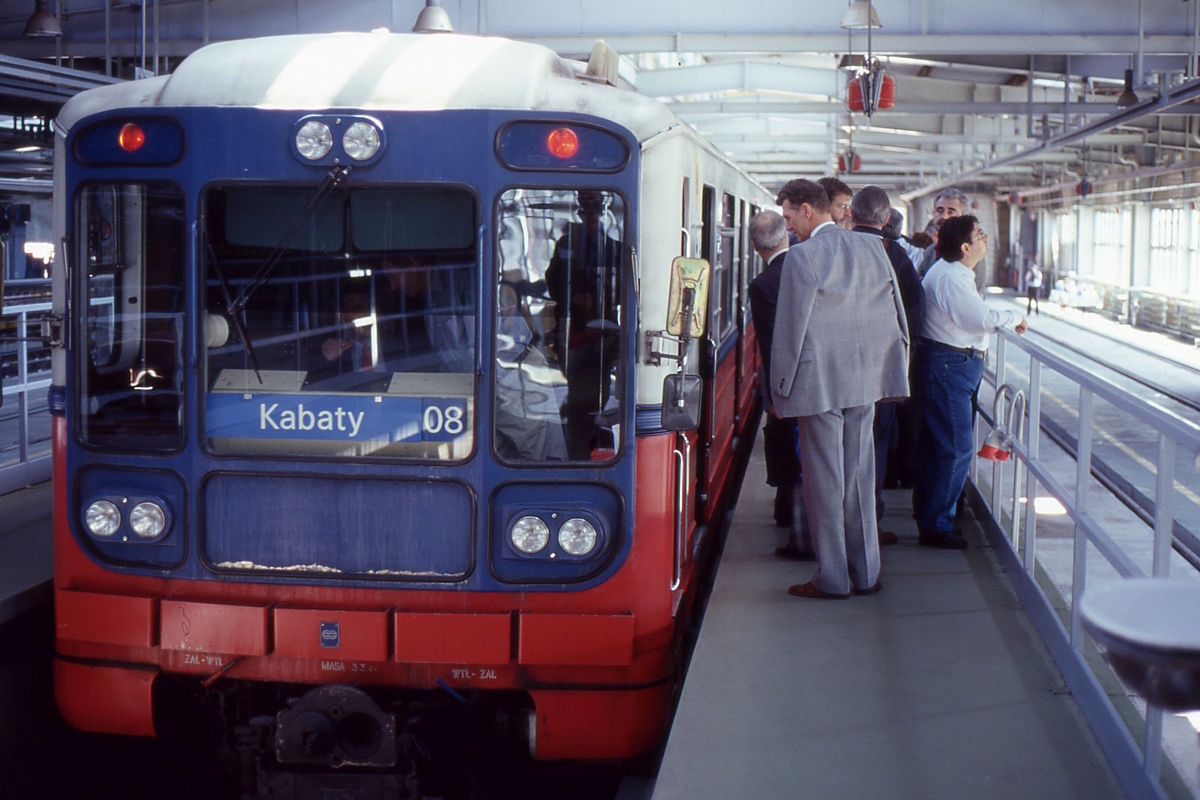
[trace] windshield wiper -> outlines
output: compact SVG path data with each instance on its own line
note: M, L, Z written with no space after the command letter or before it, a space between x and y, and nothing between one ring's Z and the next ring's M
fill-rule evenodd
M211 261L219 279L225 302L226 309L230 314L230 320L254 369L255 374L260 384L262 383L259 365L251 342L246 332L241 320L240 312L232 311L233 302L225 272L218 258L210 237L206 231L205 240Z
M248 285L244 286L237 297L227 309L235 316L245 308L254 292L266 280L282 258L292 240L320 203L332 190L341 184L350 171L351 166L336 166L329 172L307 205L300 211L289 230L270 254L260 266Z

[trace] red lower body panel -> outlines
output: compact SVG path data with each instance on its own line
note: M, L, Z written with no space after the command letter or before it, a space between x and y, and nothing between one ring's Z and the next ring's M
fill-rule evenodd
M145 736L154 736L152 685L159 673L157 669L117 667L75 663L61 658L54 658L54 682L57 705L64 719L72 726L84 731Z
M652 687L626 691L578 691L534 690L530 692L536 706L535 755L542 759L576 758L578 753L586 751L591 759L623 759L643 754L657 746L665 735L668 726L672 687L668 682Z

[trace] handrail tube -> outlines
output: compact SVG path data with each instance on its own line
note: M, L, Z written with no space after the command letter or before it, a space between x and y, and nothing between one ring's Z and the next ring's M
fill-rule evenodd
M1053 369L1081 386L1085 386L1099 397L1139 419L1150 424L1177 442L1193 450L1200 450L1200 426L1179 417L1155 402L1138 398L1106 379L1093 375L1037 344L1021 339L1015 334L1001 330L999 334L1022 350L1042 361Z

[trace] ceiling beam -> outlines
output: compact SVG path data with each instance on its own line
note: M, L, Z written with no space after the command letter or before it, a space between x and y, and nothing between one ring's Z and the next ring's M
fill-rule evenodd
M1200 79L1188 82L1155 98L1147 99L1104 118L1050 137L1040 145L997 159L982 167L963 172L946 180L923 186L904 195L903 199L907 202L947 187L994 172L998 168L1019 163L1036 155L1056 150L1074 142L1083 140L1096 133L1102 132L1151 114L1162 114L1169 110L1187 106L1200 96Z

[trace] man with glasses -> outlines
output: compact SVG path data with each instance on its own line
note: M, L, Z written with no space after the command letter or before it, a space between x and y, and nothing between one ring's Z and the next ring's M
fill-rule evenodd
M917 474L913 503L921 545L947 549L966 549L967 542L953 523L958 498L962 491L973 452L972 421L972 397L981 380L989 335L1001 328L1011 328L1020 335L1028 328L1024 319L1017 311L989 307L975 290L974 269L988 252L988 237L972 214L943 220L936 247L939 257L923 279L926 306L923 327L915 348L914 393L918 398L922 417L918 439Z

